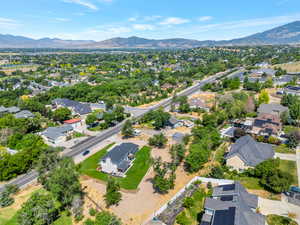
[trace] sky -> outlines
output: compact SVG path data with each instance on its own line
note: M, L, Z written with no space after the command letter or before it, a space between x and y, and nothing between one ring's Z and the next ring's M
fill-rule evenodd
M136 36L153 39L182 38L201 40L225 40L242 37L259 32L300 19L300 0L1 0L0 11L0 34L20 35L37 39L45 37L78 40L94 40L99 41L111 38Z

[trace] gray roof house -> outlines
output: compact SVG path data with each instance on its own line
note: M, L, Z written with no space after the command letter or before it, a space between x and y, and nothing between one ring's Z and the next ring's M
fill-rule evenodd
M265 225L265 216L255 212L258 205L258 197L255 195L249 194L243 186L239 182L235 182L234 184L221 185L214 188L213 191L212 197L205 200L205 213L202 218L200 225L261 225Z
M90 104L86 103L82 103L72 100L60 98L56 99L55 98L52 102L52 104L57 106L58 107L66 107L72 110L73 112L73 114L77 114L82 115L88 114L92 112L92 110L90 106Z
M296 77L292 75L282 75L284 76L277 77L273 79L274 84L277 85L283 85L293 81L294 77L295 79Z
M31 112L27 110L23 110L19 112L18 111L15 115L15 118L32 118L36 116Z
M74 130L74 128L70 125L61 125L63 126L55 127L50 127L45 130L42 133L41 131L41 136L48 142L53 144L57 144L61 142L66 141L66 138L68 134Z
M127 170L131 165L137 151L138 151L139 147L138 145L131 143L123 143L117 146L116 146L112 149L103 157L99 163L101 167L101 170L106 173L117 176L124 176Z
M16 107L17 106L13 106L8 108L7 107L7 111L10 113L16 113L20 111L20 108Z
M276 115L280 116L282 112L288 111L288 108L281 105L281 104L272 103L270 104L261 104L257 110L259 114L269 114Z
M284 88L284 93L287 94L296 95L300 95L300 87L298 86L288 86Z
M226 160L226 164L230 167L238 171L242 171L245 169L249 168L254 167L260 163L268 159L274 158L275 153L272 147L272 145L255 141L251 136L247 135L238 139L231 147L225 158Z

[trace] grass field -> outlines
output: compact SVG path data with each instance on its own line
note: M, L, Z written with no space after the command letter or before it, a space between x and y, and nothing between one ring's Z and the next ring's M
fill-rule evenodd
M281 67L283 69L288 71L286 72L300 72L300 61L296 62L283 64L278 64L273 66L273 68L277 67Z
M287 217L279 216L280 215L276 215L270 214L272 215L267 215L267 221L268 225L298 225L298 223Z
M296 163L295 161L281 160L280 161L280 170L281 170L292 175L293 177L293 184L296 185L298 184L297 172Z
M296 154L296 151L292 149L291 149L284 144L282 144L280 145L275 148L275 152L279 153L292 154Z
M132 190L136 189L148 170L151 164L150 160L150 156L151 148L147 146L142 147L136 154L136 158L135 158L133 166L127 171L125 178L115 178L120 182L120 186L125 189ZM108 180L109 175L102 172L97 171L98 164L100 159L106 154L108 149L112 147L113 144L110 144L95 154L91 156L85 160L80 164L80 171L81 173L91 177L97 179L104 181Z

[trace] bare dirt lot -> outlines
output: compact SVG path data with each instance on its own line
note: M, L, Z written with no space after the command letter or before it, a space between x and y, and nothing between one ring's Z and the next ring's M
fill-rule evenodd
M273 66L273 68L278 67L280 67L288 72L300 72L300 61L296 62L283 64L278 64Z

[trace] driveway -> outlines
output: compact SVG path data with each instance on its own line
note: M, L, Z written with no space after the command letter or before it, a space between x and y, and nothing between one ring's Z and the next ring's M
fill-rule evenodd
M294 161L296 161L296 155L294 154L289 154L279 153L275 153L275 157L277 158L277 157L283 160Z
M289 203L283 200L279 201L272 200L266 199L259 197L258 200L258 205L260 212L264 215L275 214L283 216L288 216L289 213L292 213L296 215L295 221L296 220L299 224L300 222L300 207Z

